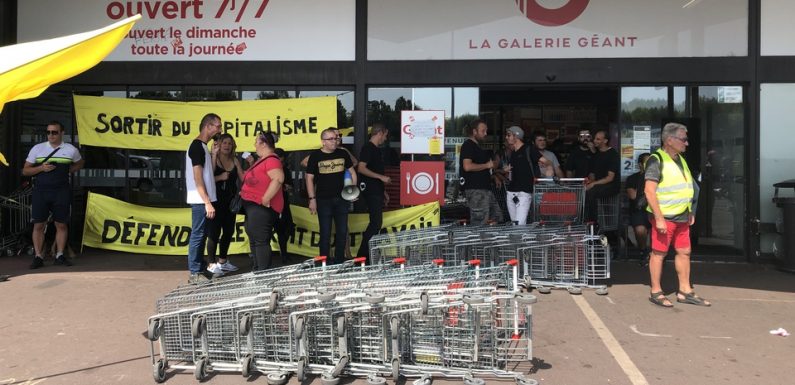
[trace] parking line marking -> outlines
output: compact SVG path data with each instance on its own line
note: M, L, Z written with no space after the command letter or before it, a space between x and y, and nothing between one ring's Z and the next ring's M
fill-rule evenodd
M637 327L636 325L630 325L630 329L637 334L646 337L670 338L672 335L659 334L651 333L640 332Z
M731 339L734 337L726 336L699 336L699 338L706 339Z
M607 348L629 379L633 385L649 385L648 381L640 371L603 322L588 303L582 296L575 295L571 297L582 311L586 318L597 333Z

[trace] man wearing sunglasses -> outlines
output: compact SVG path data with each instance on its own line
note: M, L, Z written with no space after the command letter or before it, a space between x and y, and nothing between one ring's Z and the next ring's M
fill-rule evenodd
M68 224L70 217L71 196L70 175L83 167L84 162L78 150L72 145L63 141L64 127L60 122L54 121L47 125L47 142L37 144L30 150L22 171L23 176L35 176L32 197L32 204L31 221L34 225L32 237L35 253L30 269L37 269L44 266L43 257L44 231L51 214L56 228L56 253L53 265L71 266L72 262L64 255L68 236Z
M661 278L664 259L672 243L676 253L674 264L678 279L677 302L701 306L711 306L710 302L694 293L690 278L690 258L691 246L689 229L695 222L693 206L696 195L696 186L683 155L688 145L687 127L678 123L668 123L663 128L661 135L662 147L653 153L646 162L645 191L648 205L647 209L653 228L651 233L652 249L649 262L650 280L650 301L656 305L669 308L673 306L661 287Z

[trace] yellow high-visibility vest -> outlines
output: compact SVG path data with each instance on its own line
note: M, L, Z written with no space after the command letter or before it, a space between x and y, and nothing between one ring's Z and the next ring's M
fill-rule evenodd
M654 154L660 159L661 179L657 187L656 194L660 209L663 215L667 217L678 215L691 210L692 202L694 193L693 180L686 161L680 154L680 158L684 172L679 167L673 159L662 149L658 149ZM651 207L647 207L647 212L652 212Z

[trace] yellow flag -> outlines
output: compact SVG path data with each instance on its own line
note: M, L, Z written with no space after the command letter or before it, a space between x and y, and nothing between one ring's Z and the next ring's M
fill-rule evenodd
M135 23L142 16L136 15L103 28L83 33L51 39L0 47L0 57L4 58L0 64L0 111L6 102L36 97L49 86L77 75L96 65L115 49Z

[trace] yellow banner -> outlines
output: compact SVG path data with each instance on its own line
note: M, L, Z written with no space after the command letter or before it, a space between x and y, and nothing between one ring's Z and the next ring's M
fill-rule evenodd
M90 247L144 254L179 255L187 255L188 243L191 231L191 213L189 208L155 208L131 204L99 194L89 193L86 211L82 244ZM382 232L392 233L412 229L438 226L440 221L440 208L438 202L425 204L384 213ZM295 226L288 243L288 249L290 253L311 257L318 255L319 228L317 217L310 214L307 208L291 205L291 210ZM349 214L349 230L350 248L354 254L357 251L362 238L362 234L369 222L368 214ZM244 228L244 216L238 215L229 254L249 254L248 240ZM272 244L272 250L278 250L278 245L274 240Z
M138 149L186 151L191 141L199 135L200 121L204 115L213 112L222 118L222 130L236 138L238 151L254 151L254 138L260 133L269 131L278 134L280 138L277 146L287 151L316 149L320 147L320 133L323 129L337 125L337 102L335 97L215 102L174 102L74 95L74 101L78 132L81 144L93 146Z

